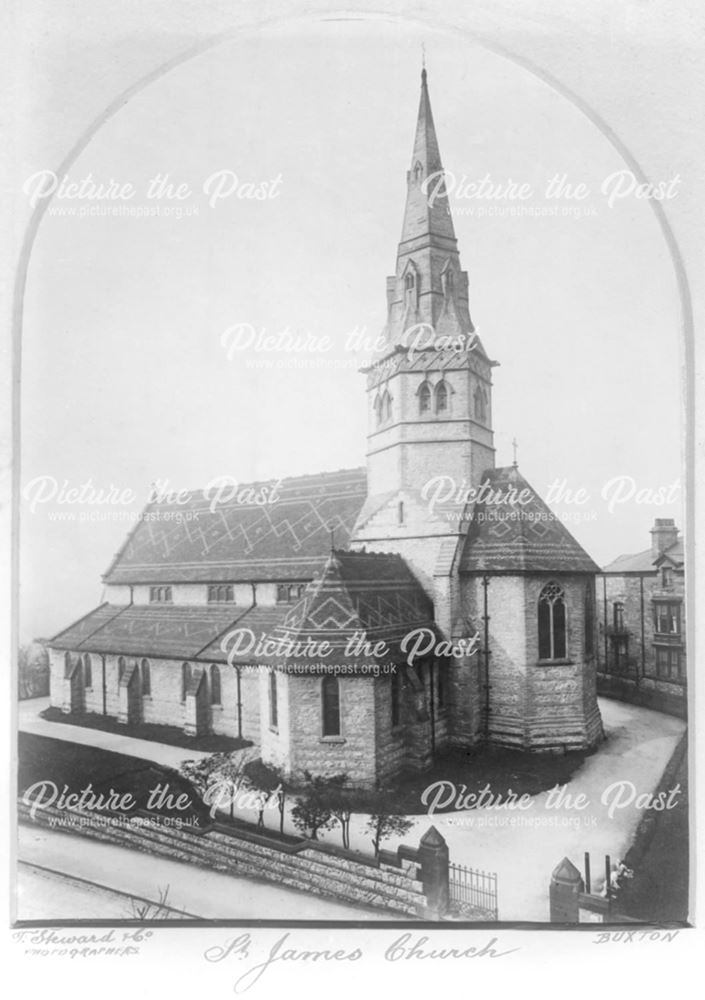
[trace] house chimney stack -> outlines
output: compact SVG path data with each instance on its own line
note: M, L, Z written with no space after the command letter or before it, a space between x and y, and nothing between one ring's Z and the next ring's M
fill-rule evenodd
M651 531L652 539L652 554L654 561L678 540L678 531L673 518L657 518Z

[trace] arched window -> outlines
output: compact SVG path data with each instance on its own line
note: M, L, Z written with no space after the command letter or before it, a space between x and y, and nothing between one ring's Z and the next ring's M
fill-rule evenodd
M545 660L564 659L566 655L566 607L563 591L557 583L551 582L544 587L539 597L538 620L539 659Z
M124 657L120 656L118 659L118 673L117 677L118 683L118 688L125 672L126 666L126 662Z
M86 688L92 688L92 662L89 654L85 654L83 658L83 681Z
M142 696L151 696L151 673L150 664L147 659L142 659L140 668L141 686Z
M449 663L445 660L439 660L436 667L438 675L437 689L438 709L446 707L447 695L447 671L449 668Z
M72 662L70 653L67 651L65 654L64 659L65 677L69 677L71 673Z
M475 419L482 422L485 422L487 418L487 397L485 391L479 385L474 392L474 411Z
M379 395L375 398L374 405L375 421L377 426L381 425L382 419L382 399Z
M416 274L413 268L409 267L404 277L404 284L406 307L415 306L417 302L417 279Z
M391 723L392 727L398 726L400 722L401 712L401 679L399 673L395 670L391 676Z
M322 736L340 736L340 703L338 678L334 675L328 674L323 678L321 690L322 704Z
M192 675L191 667L189 663L185 662L182 665L182 684L181 701L185 702Z
M215 664L211 664L210 669L210 703L213 705L221 705L221 679L219 667Z
M419 413L422 414L430 411L431 403L431 389L428 382L424 381L421 385L418 391L419 407Z
M584 624L585 632L585 657L588 658L594 656L594 630L595 626L594 603L594 587L592 581L587 581L585 591L585 603L584 614L585 620Z
M383 419L385 423L390 420L392 416L392 399L388 390L385 390L382 398L383 408Z
M277 680L277 674L275 670L271 670L269 676L269 719L270 729L278 729L278 703Z
M446 383L442 379L435 388L435 408L437 413L443 412L448 409L448 388Z

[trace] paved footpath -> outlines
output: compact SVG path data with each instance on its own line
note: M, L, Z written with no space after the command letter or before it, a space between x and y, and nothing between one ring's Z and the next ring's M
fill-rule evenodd
M41 718L40 713L49 707L49 697L19 701L18 724L19 730L23 732L102 749L129 756L139 757L166 766L177 769L183 760L192 759L201 759L212 755L207 752L176 747L152 741L137 739L125 734L116 734L86 727L54 722Z

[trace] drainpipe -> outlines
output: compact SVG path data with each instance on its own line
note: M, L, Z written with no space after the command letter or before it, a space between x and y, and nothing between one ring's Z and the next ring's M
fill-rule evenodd
M101 654L102 668L102 703L103 715L107 716L107 701L106 678L106 658L105 654Z
M641 677L645 676L645 631L644 608L644 580L643 575L640 575L640 604L641 626ZM637 688L640 683L640 676L638 670L637 673L636 680Z
M609 658L608 651L609 647L607 625L608 618L607 613L607 601L606 580L606 576L603 574L603 609L604 631L604 645L605 667L605 673L609 673Z
M431 747L432 755L435 756L436 743L435 734L435 712L434 689L435 674L434 667L434 660L432 657L429 662L430 690L430 711L431 733Z
M484 721L485 739L489 738L490 693L489 672L489 659L490 655L489 644L489 626L488 603L488 590L490 579L489 575L484 575L482 580L483 592L484 650L484 680L485 694Z

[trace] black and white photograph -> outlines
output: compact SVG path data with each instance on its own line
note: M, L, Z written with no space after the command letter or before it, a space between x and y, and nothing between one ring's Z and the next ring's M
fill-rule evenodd
M248 949L256 927L318 928L337 959L357 959L339 928L386 928L388 961L422 958L436 931L472 932L453 957L508 954L512 927L611 936L651 933L669 943L693 926L695 659L695 346L692 280L702 265L702 95L702 11L658 3L436 5L409 12L214 4L114 8L75 1L16 9L14 322L15 344L12 928L17 944L58 954L62 944L116 956L147 935L220 926L231 932L210 938L201 963L228 965L238 994L268 981ZM266 961L298 957L285 933Z

